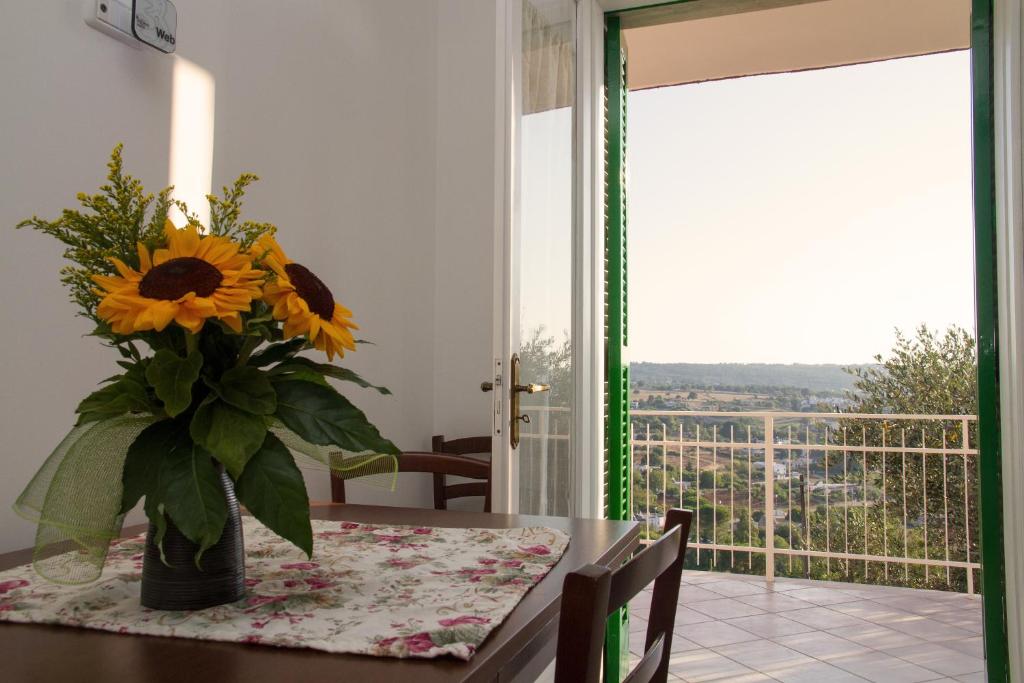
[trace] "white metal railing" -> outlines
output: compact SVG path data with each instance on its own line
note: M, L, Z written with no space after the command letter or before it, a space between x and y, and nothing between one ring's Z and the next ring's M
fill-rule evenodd
M839 413L671 411L633 410L631 432L634 519L644 522L648 539L659 534L665 509L680 506L696 511L690 543L697 565L754 572L762 570L769 580L777 574L949 588L975 593L978 551L975 415L890 415Z
M564 516L569 514L571 497L573 489L570 450L571 411L567 406L529 405L525 400L520 412L528 419L521 426L519 454L519 484L520 510L531 514ZM547 398L542 394L540 400Z

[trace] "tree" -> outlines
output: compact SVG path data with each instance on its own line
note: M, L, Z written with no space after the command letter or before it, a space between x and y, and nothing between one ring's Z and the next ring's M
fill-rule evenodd
M535 403L566 407L571 405L571 398L574 388L571 363L572 349L568 332L563 332L563 338L560 342L546 330L545 326L540 325L529 332L529 336L521 344L519 355L524 376L529 382L548 383L552 388L545 394L535 395ZM524 404L531 397L523 395Z
M856 377L854 392L848 394L853 411L869 413L974 414L976 410L977 388L976 345L972 334L958 326L951 326L940 338L924 324L916 329L917 338L909 339L900 330L896 329L896 342L887 359L880 354L875 356L876 366L844 368L846 372Z
M839 420L840 429L832 435L833 443L890 448L888 453L869 451L851 459L866 471L869 487L879 491L871 505L870 520L887 505L890 516L899 515L901 527L895 531L872 524L877 541L886 533L890 553L924 558L924 545L910 542L926 534L932 540L926 556L943 560L947 540L954 560L976 559L978 551L978 500L977 458L943 454L942 449L962 447L964 439L963 420L864 420L849 418ZM870 414L969 415L977 413L977 368L975 339L967 330L953 325L940 335L922 324L913 339L896 330L896 343L887 356L875 355L876 366L845 369L856 378L854 391L848 393L849 412ZM914 531L906 539L908 547L903 549L902 514ZM976 428L971 423L967 433L968 446L977 448ZM927 454L902 452L902 448L931 449ZM912 583L923 586L923 579Z

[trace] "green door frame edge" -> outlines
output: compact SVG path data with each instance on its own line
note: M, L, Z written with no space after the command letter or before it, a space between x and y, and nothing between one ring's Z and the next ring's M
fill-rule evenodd
M993 0L972 0L971 39L976 309L977 313L979 450L984 456L979 458L981 551L985 654L987 676L989 683L1004 683L1009 680L1007 641L1001 472L1002 468L1000 427L996 250L995 147L993 60ZM625 123L622 114L625 92L613 93L611 88L619 82L608 78L612 55L618 55L621 48L619 12L606 13L605 55L607 97L606 120L608 218L612 218L611 199L623 199L622 173L612 174L612 152L619 155L616 160L621 170ZM609 381L609 412L622 396L613 392L612 378L621 377L621 357L618 366L612 366L612 329L609 325L606 377ZM623 457L624 453L615 454L617 440L610 438L607 431L609 464L607 490L619 489L612 464ZM612 259L610 250L606 289L625 284L611 282L621 276L623 263ZM609 624L609 644L618 645L624 618ZM622 222L608 220L606 227L606 245L614 244L612 229L623 230ZM615 318L615 308L625 303L608 291L609 322ZM677 0L647 5L651 7L691 2L695 0ZM609 428L613 424L610 414L606 417ZM609 517L612 499L609 495Z
M605 35L606 134L605 179L606 186L605 277L606 314L605 373L607 392L605 427L607 473L605 482L606 500L606 515L609 519L626 520L630 517L629 482L631 464L629 454L628 370L624 350L628 344L627 330L626 271L626 216L624 179L625 161L625 129L626 87L619 19L612 17L606 20ZM605 683L618 683L623 677L628 660L628 608L622 608L611 615L607 621L605 651Z
M993 53L993 0L972 0L971 24L972 115L975 237L976 327L978 340L978 393L979 437L980 523L981 577L984 613L984 640L987 676L990 683L1003 683L1009 680L1008 664L1002 505L998 322L996 251L995 145Z

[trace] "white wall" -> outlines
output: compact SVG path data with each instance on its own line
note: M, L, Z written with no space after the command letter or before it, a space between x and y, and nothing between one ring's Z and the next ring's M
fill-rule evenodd
M494 176L497 160L495 136L497 116L495 98L497 3L480 0L440 0L438 12L436 218L435 256L437 265L434 299L434 433L456 438L490 434L492 395L480 391L480 382L493 380L492 340L494 263L493 259L496 194ZM449 504L454 509L480 509L480 499L462 499Z
M439 14L437 78L436 256L435 303L435 430L451 438L488 434L491 426L490 396L479 391L480 382L492 379L492 300L495 188L493 171L496 163L495 131L496 105L494 98L496 3L477 0L441 0Z
M216 84L214 185L218 188L246 170L263 177L250 191L246 216L278 223L284 248L324 277L376 344L346 358L347 364L394 391L392 398L361 391L355 400L401 448L425 449L433 432L459 436L489 431L489 403L478 388L490 366L493 127L494 3L475 0L302 0L301 4L252 0L212 3L201 0L175 0L179 11L178 53L209 72ZM0 81L5 99L0 114L0 278L5 294L0 308L0 365L5 387L0 403L0 552L31 544L34 528L11 513L9 505L73 422L74 405L113 369L114 355L83 335L90 326L78 318L57 280L61 248L46 236L11 229L16 222L35 213L52 218L81 191L93 191L102 182L105 160L115 142L124 141L127 168L153 190L167 183L173 59L149 50L134 50L84 25L84 0L21 3L0 22ZM430 484L412 474L394 493L350 485L351 501L428 506ZM327 475L317 474L311 480L311 497L328 497Z
M226 178L250 168L261 176L246 207L249 214L278 224L283 245L293 259L304 261L314 272L325 274L337 298L352 310L364 336L376 342L345 358L348 365L395 392L391 398L360 391L356 401L401 448L427 449L432 431L435 123L436 107L436 3L404 1L304 2L312 11L295 11L293 4L269 0L246 0L245 11L236 12L223 86L231 129L219 151L214 177ZM421 480L405 476L396 494L356 485L347 486L350 502L429 503L428 488ZM325 476L310 487L313 498L330 498Z
M114 357L93 340L81 337L91 329L87 321L77 317L58 280L62 248L48 237L25 231L14 232L13 225L34 213L53 218L81 191L95 191L105 175L105 161L116 141L124 141L129 169L153 187L165 185L168 174L172 60L152 50L137 51L84 25L82 1L18 3L17 11L6 11L0 26L0 80L4 103L0 110L0 282L7 293L0 304L0 373L4 384L0 410L0 551L30 545L35 528L16 517L9 507L45 457L72 425L74 406L103 378L112 374ZM188 21L204 3L200 0L178 0L183 18L196 29L182 31L180 51L217 72L224 66L225 51L218 37L225 27L223 5L207 11L204 22Z

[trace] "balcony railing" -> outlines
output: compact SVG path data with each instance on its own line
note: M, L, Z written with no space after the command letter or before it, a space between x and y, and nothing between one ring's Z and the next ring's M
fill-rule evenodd
M978 527L976 417L971 415L897 415L775 412L632 411L632 491L634 518L645 523L644 536L657 537L665 509L678 506L694 509L690 563L696 567L778 575L936 588L974 593L978 570Z

